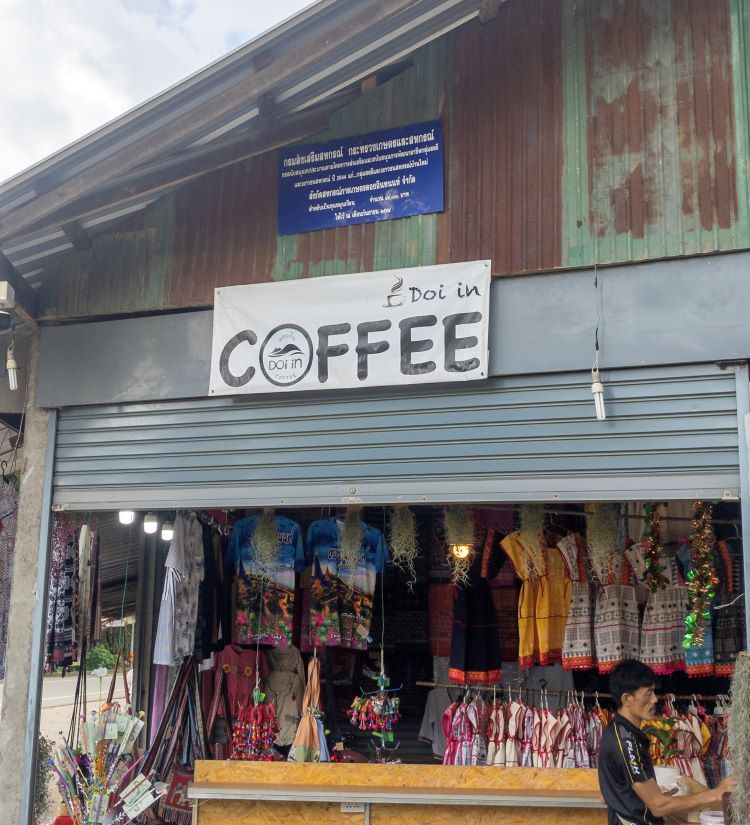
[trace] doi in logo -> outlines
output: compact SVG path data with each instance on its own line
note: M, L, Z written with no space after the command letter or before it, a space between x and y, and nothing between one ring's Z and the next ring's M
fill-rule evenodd
M313 353L312 341L305 330L295 324L285 324L277 327L270 332L263 343L260 354L260 364L262 372L268 381L277 386L287 386L295 384L302 380L309 371L312 363Z

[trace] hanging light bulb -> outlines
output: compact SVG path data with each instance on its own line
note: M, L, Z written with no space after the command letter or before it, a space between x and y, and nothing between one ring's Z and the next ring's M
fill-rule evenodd
M155 514L151 513L147 513L144 518L143 523L143 528L145 533L149 534L153 534L157 532L158 526L158 520Z
M165 521L162 526L161 533L161 539L164 541L171 541L173 537L174 531L173 523L170 521Z
M11 342L7 349L6 368L8 376L9 389L15 392L18 388L18 367L14 355L14 343L12 339Z
M460 560L465 559L470 555L471 549L471 545L467 544L451 544L449 547L449 551L451 555Z
M135 512L131 510L122 510L118 512L118 517L120 524L124 525L128 525L132 524L135 518Z
M597 420L602 421L606 420L606 415L603 392L604 388L598 368L594 368L592 371L592 381L591 390L594 397L596 416Z

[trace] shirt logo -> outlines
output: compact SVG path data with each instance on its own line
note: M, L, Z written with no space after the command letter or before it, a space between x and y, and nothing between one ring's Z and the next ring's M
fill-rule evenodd
M641 776L640 761L636 752L636 749L633 740L628 738L625 742L628 753L628 758L631 772L635 776Z

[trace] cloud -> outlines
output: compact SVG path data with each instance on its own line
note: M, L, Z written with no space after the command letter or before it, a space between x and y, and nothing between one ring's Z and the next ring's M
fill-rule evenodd
M0 113L0 181L5 180L191 74L307 6L310 0L0 0Z

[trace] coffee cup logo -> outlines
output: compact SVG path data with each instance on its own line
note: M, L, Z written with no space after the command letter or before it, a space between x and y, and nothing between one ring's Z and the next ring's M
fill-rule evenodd
M313 348L311 339L305 330L295 324L285 324L277 327L270 332L264 341L260 354L260 366L263 374L269 382L277 386L291 386L302 380L309 371L313 361Z

